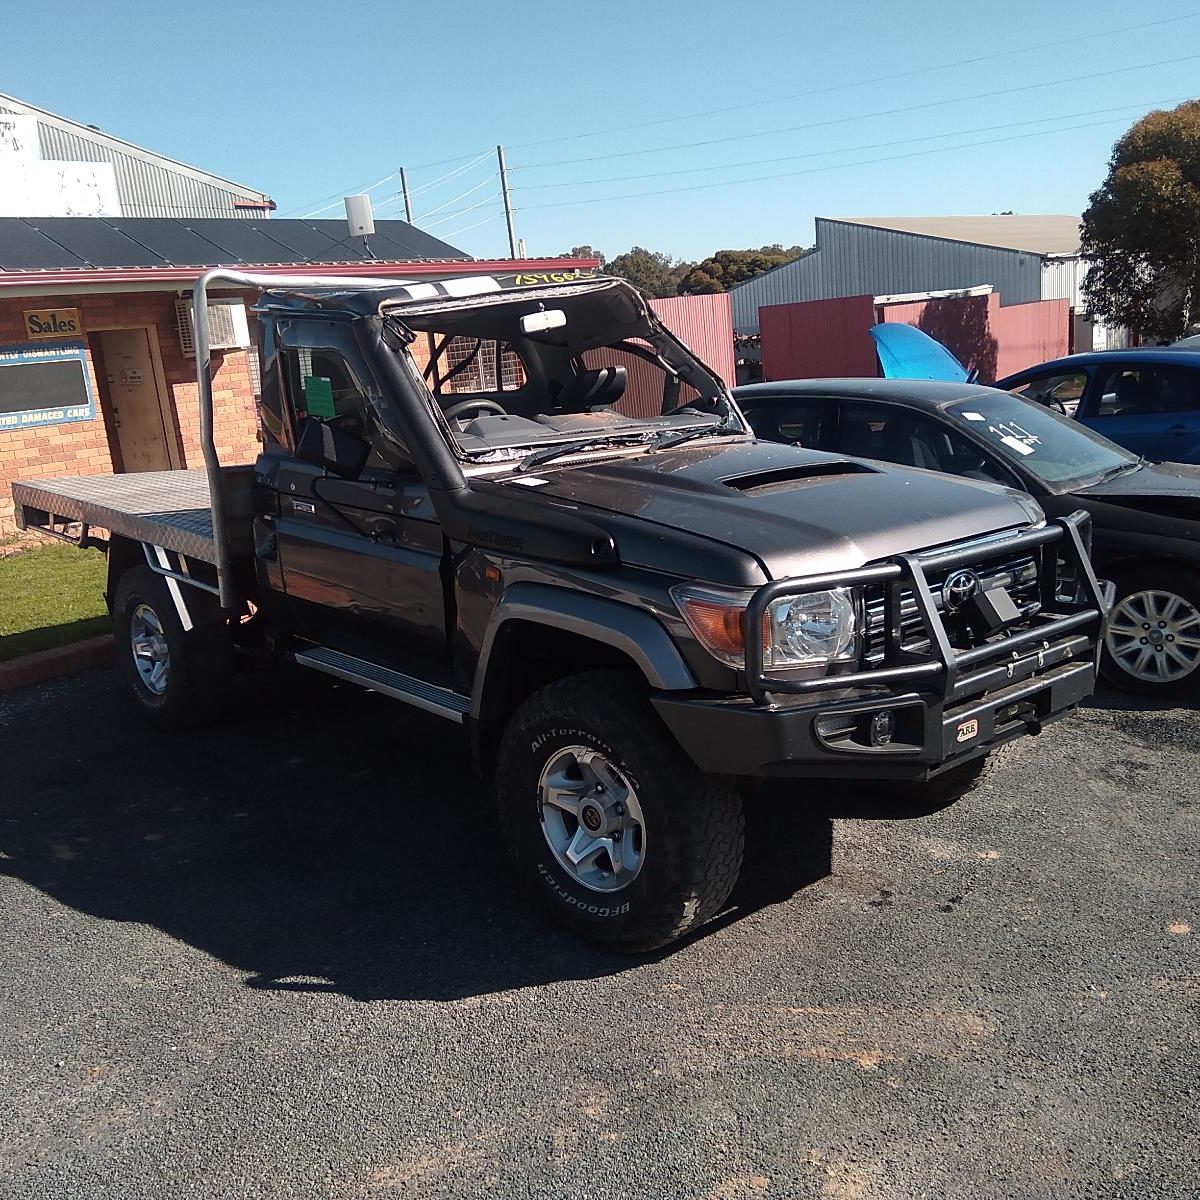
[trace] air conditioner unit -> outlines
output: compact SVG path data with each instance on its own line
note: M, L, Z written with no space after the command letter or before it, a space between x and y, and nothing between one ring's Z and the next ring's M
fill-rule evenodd
M239 298L211 300L207 307L210 341L210 349L215 350L240 349L249 347L251 343L245 306ZM186 357L196 357L196 345L192 301L183 297L176 299L176 314L181 350Z

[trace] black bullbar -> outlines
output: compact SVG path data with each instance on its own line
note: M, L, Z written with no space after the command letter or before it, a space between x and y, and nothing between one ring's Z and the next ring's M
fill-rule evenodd
M1109 602L1092 568L1082 536L1090 519L1082 509L1039 529L922 554L902 554L889 561L849 571L773 582L762 586L751 599L746 616L746 683L755 705L772 706L774 695L800 695L908 681L937 679L948 702L989 689L1006 667L989 660L1012 657L1023 648L1038 647L1046 668L1069 657L1078 661L1079 637L1059 644L1065 636L1092 626L1086 650L1098 657ZM886 585L885 655L881 667L811 678L794 678L766 674L763 631L768 605L782 597L802 595L838 587L855 587ZM926 575L933 570L973 565L1014 552L1034 551L1061 541L1058 554L1042 553L1039 575L1040 602L1037 615L1018 622L1024 626L967 649L953 647ZM921 654L904 647L900 616L904 592L914 596L929 649ZM1072 600L1061 596L1060 563L1075 576L1076 590Z

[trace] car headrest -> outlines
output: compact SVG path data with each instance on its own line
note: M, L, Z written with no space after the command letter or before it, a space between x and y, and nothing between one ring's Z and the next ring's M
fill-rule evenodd
M581 371L564 385L555 400L557 407L570 410L611 406L621 398L626 390L627 372L625 366L607 366L598 369Z

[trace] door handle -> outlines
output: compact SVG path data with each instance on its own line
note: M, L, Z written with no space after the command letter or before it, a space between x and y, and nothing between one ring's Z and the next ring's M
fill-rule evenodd
M1175 436L1180 436L1190 432L1189 427L1182 424L1178 424L1168 427L1167 432Z

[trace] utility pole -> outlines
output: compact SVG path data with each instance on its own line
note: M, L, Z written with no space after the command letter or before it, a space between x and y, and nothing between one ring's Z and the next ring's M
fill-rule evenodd
M406 220L410 225L413 220L412 210L405 167L399 168L399 176L403 198L406 216Z
M513 218L504 153L502 145L497 145L497 153L502 196L505 212L510 253L510 258L515 259L517 255L517 248L513 222Z

